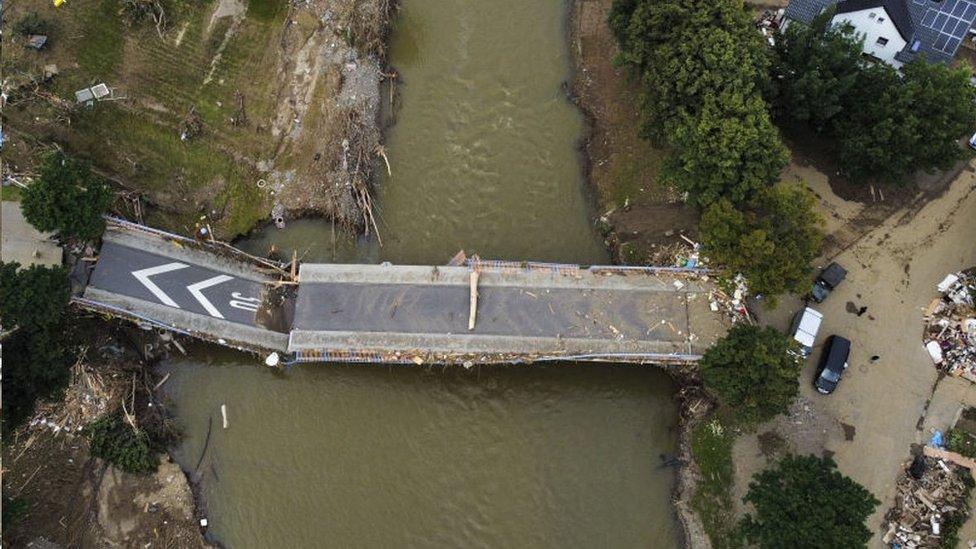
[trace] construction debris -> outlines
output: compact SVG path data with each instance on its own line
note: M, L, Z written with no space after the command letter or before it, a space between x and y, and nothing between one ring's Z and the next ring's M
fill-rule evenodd
M926 455L920 455L915 457L897 482L895 504L885 515L885 533L882 539L886 546L894 548L912 548L941 547L944 536L953 536L969 515L968 498L974 482L969 470L951 462Z
M976 383L976 306L976 268L947 275L937 287L942 297L934 299L925 310L925 347L937 368L951 375L962 377Z

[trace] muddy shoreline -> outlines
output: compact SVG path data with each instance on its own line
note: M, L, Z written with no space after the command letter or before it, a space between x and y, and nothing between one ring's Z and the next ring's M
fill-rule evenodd
M595 223L602 233L614 263L645 262L655 260L654 251L680 241L680 234L696 234L697 214L664 193L635 198L632 207L628 196L622 206L614 203L620 196L614 196L615 179L613 170L596 168L608 163L624 164L633 161L640 148L635 150L633 141L637 132L636 110L630 118L632 135L627 135L620 129L621 113L634 107L625 103L635 98L634 87L621 70L612 66L611 56L616 44L605 22L611 0L573 0L568 9L568 35L572 65L570 98L583 114L586 124L580 148L584 181L598 208ZM695 370L676 370L667 368L677 387L675 398L679 407L678 436L678 458L681 464L676 475L672 499L682 541L685 547L710 548L711 544L699 516L690 506L700 477L691 452L692 431L707 418L715 403L704 393ZM656 165L644 165L638 177L651 178ZM634 221L645 216L660 218L656 225L648 225ZM636 243L637 255L628 251L627 243ZM637 143L636 147L650 149L650 145ZM647 186L658 184L648 180Z

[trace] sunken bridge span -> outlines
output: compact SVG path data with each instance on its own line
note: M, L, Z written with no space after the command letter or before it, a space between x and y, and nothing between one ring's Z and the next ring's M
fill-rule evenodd
M576 265L464 259L445 266L424 266L281 263L251 256L223 242L194 240L113 218L109 220L96 261L80 262L73 301L78 306L134 321L141 325L180 333L246 351L283 354L286 362L362 362L432 364L510 363L559 360L673 364L694 362L727 329L724 317L709 306L715 288L705 272L687 268L580 267Z

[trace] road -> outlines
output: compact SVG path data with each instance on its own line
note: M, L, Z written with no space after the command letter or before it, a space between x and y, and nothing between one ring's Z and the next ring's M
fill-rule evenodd
M255 325L255 314L260 303L262 288L261 282L244 278L232 272L217 270L178 260L145 250L106 240L102 246L98 262L88 286L116 294L151 302L186 311L249 326Z
M852 341L850 367L833 395L819 395L811 386L820 351L818 347L806 363L800 379L801 402L793 418L783 417L740 438L735 447L736 503L744 493L751 475L766 465L756 435L773 430L785 438L793 451L800 453L831 452L841 471L864 485L882 502L867 524L877 535L869 547L879 547L882 516L893 503L895 483L913 444L926 442L929 435L920 422L936 383L937 372L922 345L922 310L937 294L936 285L947 273L976 265L976 176L970 167L943 194L915 213L904 211L896 214L834 259L849 269L848 277L830 297L817 307L825 316L817 341L818 346L831 334L841 334ZM779 309L763 314L764 322L785 330L794 311L803 305L797 300L783 300ZM862 317L852 313L862 306L868 309ZM875 364L869 359L876 354L881 358Z

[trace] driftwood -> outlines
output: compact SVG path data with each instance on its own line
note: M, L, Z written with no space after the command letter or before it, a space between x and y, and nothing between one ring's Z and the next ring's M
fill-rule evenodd
M469 331L474 329L476 320L478 293L479 271L472 271L470 274L470 295L469 316L468 327Z

